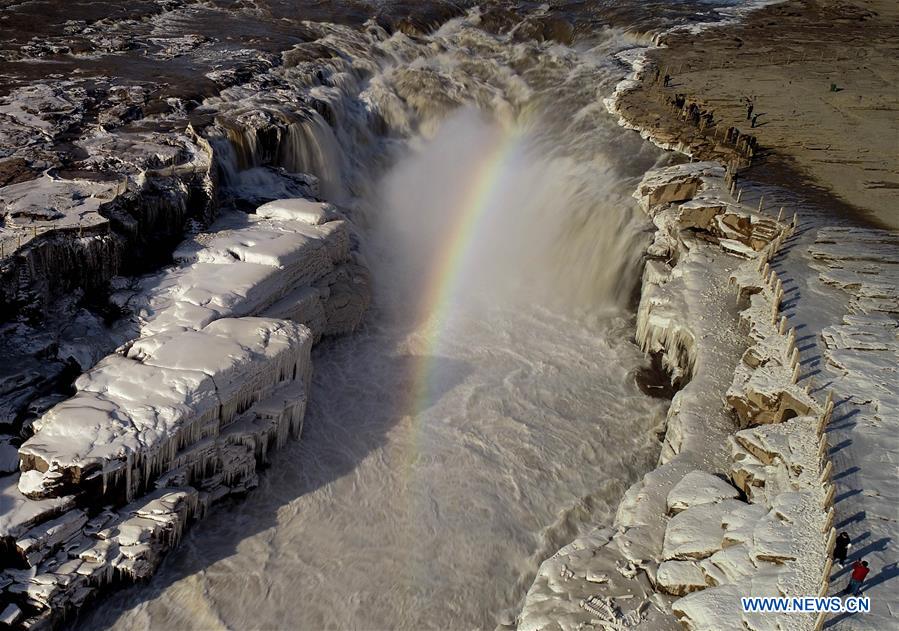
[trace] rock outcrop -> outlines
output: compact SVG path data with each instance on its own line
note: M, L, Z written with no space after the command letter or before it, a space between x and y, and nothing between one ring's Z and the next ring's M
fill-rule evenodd
M310 348L322 336L352 331L360 322L370 299L369 275L356 249L349 223L334 206L309 199L284 199L265 204L249 215L236 211L225 214L207 230L187 239L175 251L175 266L119 286L112 298L129 314L116 328L125 342L75 381L76 394L54 405L33 424L34 433L18 450L20 474L1 478L7 510L0 525L3 556L10 568L0 575L3 616L24 629L54 622L115 583L149 577L192 520L199 518L212 502L257 486L257 467L267 461L270 452L301 433L311 369Z
M634 195L658 228L645 267L636 336L646 351L663 353L663 362L681 386L672 402L659 466L626 492L612 526L577 539L544 563L526 599L518 629L575 629L584 625L654 629L767 629L770 621L732 606L743 595L798 595L826 591L828 540L833 518L822 429L833 407L823 410L795 380L794 333L788 333L777 312L782 293L766 265L791 230L791 225L748 210L730 195L726 170L713 163L690 163L647 173ZM812 629L817 620L807 615L777 618L786 628ZM747 309L738 314L732 285ZM769 383L767 399L752 384Z

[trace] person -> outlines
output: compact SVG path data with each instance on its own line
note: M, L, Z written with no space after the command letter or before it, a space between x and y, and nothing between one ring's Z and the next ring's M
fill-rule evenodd
M868 563L865 561L856 561L852 567L852 571L849 583L846 589L843 593L849 593L854 596L860 596L862 585L865 578L869 572Z
M851 540L848 534L844 531L837 536L833 552L833 559L840 562L841 565L845 566L848 550L851 544Z
M664 87L668 87L670 82L670 75L668 74L667 73L664 77L664 84L663 82Z
M754 107L753 103L750 100L747 104L747 120L751 120Z

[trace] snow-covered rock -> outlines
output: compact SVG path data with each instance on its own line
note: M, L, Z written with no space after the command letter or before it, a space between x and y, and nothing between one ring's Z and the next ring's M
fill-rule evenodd
M42 484L37 488L19 488L33 497L62 495L77 490L88 490L99 495L131 499L169 469L181 451L207 438L214 438L241 413L269 395L282 382L306 382L310 373L311 332L301 325L279 320L245 318L218 320L198 331L188 330L142 338L129 347L125 355L111 355L76 381L77 395L56 406L35 423L35 435L20 446L21 471L41 471ZM203 459L191 464L202 472L206 463Z
M747 339L737 328L733 293L728 284L730 274L774 237L769 225L735 203L724 186L724 170L714 163L681 164L646 174L635 196L657 227L644 274L637 320L637 339L647 351L663 353L663 362L681 388L671 402L659 466L627 490L615 517L615 535L606 543L584 541L577 551L567 548L542 566L525 602L519 628L544 629L589 624L598 617L578 604L583 598L607 598L614 606L643 611L642 628L663 629L679 627L671 608L672 597L726 582L728 574L710 560L724 548L729 515L745 508L737 490L715 474L726 474L730 461L727 439L735 429L730 412L721 405ZM610 583L590 584L587 575L610 575ZM564 580L555 577L563 565L566 570ZM638 602L621 598L633 594Z
M706 576L698 564L694 561L684 561L670 560L662 563L659 567L657 573L657 584L663 592L676 596L683 596L691 592L706 588L708 585Z
M236 213L225 215L207 231L185 242L174 253L178 266L142 280L135 291L120 293L116 301L136 314L140 335L150 335L166 331L203 326L219 318L258 315L295 318L312 329L315 336L352 331L359 323L369 303L370 287L367 269L351 250L349 224L331 206L303 199L276 200L259 208L264 211L255 215Z
M703 503L676 514L667 525L662 555L665 560L704 559L722 548L724 531L722 523L726 514L740 506L736 500L724 500L720 502Z
M312 225L320 225L332 220L336 219L340 216L335 207L331 204L304 199L282 199L266 203L256 209L255 214L260 217L272 219L300 221Z
M727 499L736 499L740 494L732 485L718 477L702 471L692 471L682 478L668 494L667 499L667 505L670 513L677 513L686 509L703 504L714 503Z
M0 478L0 495L4 509L0 514L0 540L8 547L14 544L15 540L34 526L47 521L75 507L75 498L70 496L38 500L30 499L19 491L18 484L19 475L11 475Z
M520 623L530 629L577 628L603 618L573 606L586 597L619 604L623 582L642 601L646 616L640 628L662 629L675 625L698 630L795 628L812 629L812 616L776 616L740 612L739 597L816 594L822 589L832 511L827 511L828 493L821 483L826 455L819 440L822 408L796 380L795 332L787 330L779 313L782 285L767 263L796 225L755 214L732 199L723 183L724 170L714 164L693 162L648 173L635 195L657 228L644 272L636 337L647 351L663 353L663 362L682 387L672 401L659 467L630 488L620 503L611 540L566 547L543 565L526 599ZM585 576L616 568L609 584L589 585ZM737 319L733 287L744 310ZM729 474L734 486L721 477Z

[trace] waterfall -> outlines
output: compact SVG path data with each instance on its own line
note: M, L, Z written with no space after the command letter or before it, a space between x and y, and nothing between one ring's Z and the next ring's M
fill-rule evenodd
M483 135L498 130L523 137L516 155L507 156L504 202L492 213L491 234L480 239L491 244L492 259L481 262L478 276L492 275L500 286L524 264L531 293L540 289L543 300L562 300L587 308L624 306L632 296L645 236L642 216L635 211L626 180L649 166L650 156L631 155L603 122L608 118L597 92L597 85L613 85L619 71L610 60L610 52L623 45L622 35L610 31L587 56L559 46L516 45L475 28L467 19L452 20L425 41L417 42L400 33L390 36L375 26L362 31L334 25L308 25L320 32L320 39L284 53L279 75L292 91L280 90L278 96L241 91L219 103L221 136L214 140L223 181L235 188L267 190L270 197L287 188L271 168L316 176L322 197L354 207L361 225L381 225L397 234L398 222L418 226L421 233L440 223L439 217L420 215L428 212L446 215L445 200L421 190L443 179L462 189L472 185L464 163L452 163L454 153L431 143L454 112L477 109L488 123L455 130L472 149ZM424 151L444 155L425 171L401 174L404 161L416 161ZM427 208L403 208L409 198L427 202ZM415 236L425 253L428 240ZM466 160L477 160L477 150L470 150Z
M278 152L278 165L292 172L311 173L319 179L323 196L331 198L340 195L342 166L337 143L333 130L318 112L312 112L307 120L291 123L287 127L285 136L281 140Z

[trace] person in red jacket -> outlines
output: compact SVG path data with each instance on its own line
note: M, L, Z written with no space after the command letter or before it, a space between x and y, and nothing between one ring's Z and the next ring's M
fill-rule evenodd
M865 561L857 561L853 564L850 581L846 589L843 593L850 593L854 596L859 596L861 592L861 588L864 580L869 572L868 563Z

